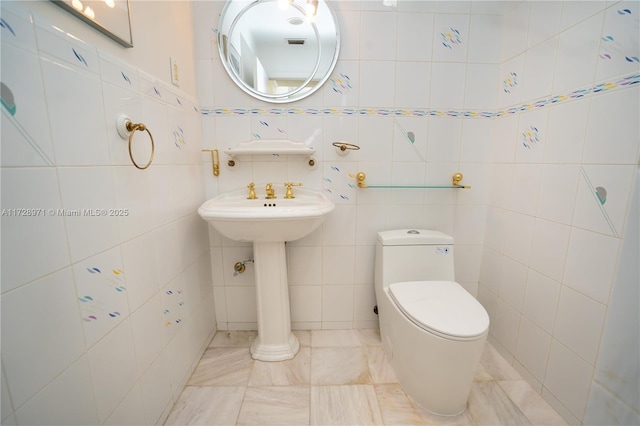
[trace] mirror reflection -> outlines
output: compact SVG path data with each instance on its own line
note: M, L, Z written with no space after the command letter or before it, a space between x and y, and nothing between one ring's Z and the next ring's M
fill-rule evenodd
M228 0L221 15L219 27L219 50L224 65L230 76L239 87L254 97L270 102L289 102L304 98L318 89L329 77L337 60L339 48L339 32L336 17L325 0Z
M132 40L130 23L129 4L129 0L52 0L54 4L66 10L95 28L115 41L126 47L133 47Z

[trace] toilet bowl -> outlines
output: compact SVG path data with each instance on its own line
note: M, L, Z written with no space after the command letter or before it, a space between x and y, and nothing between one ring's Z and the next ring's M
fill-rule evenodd
M441 232L430 230L405 230L382 231L377 236L376 255L375 286L382 343L387 357L403 389L419 406L435 414L451 416L460 414L465 410L476 369L485 344L489 326L489 315L478 301L454 280L453 251L453 238Z

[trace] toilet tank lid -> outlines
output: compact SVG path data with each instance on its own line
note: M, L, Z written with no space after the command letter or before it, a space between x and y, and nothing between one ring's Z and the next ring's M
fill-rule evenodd
M453 244L454 241L452 237L446 234L436 230L414 229L400 229L398 230L382 231L378 233L377 240L382 246L407 245L428 245L449 244Z

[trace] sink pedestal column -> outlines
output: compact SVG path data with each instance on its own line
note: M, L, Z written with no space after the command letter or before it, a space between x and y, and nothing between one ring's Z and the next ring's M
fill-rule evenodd
M253 242L257 307L258 335L252 344L250 349L253 359L264 361L280 361L294 358L299 349L299 342L291 331L290 309L288 287L285 242Z

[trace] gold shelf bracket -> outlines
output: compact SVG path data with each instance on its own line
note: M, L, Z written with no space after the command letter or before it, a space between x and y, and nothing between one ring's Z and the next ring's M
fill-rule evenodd
M220 172L219 159L219 154L218 149L202 149L202 152L210 152L211 154L212 170L214 176L219 176Z
M461 185L460 183L464 177L463 174L458 172L459 173L455 173L452 177L452 183L454 187L457 187L465 189L469 189L472 187L470 186Z
M366 188L369 186L363 182L366 180L366 174L362 172L359 172L357 175L357 183L358 187L362 188Z

